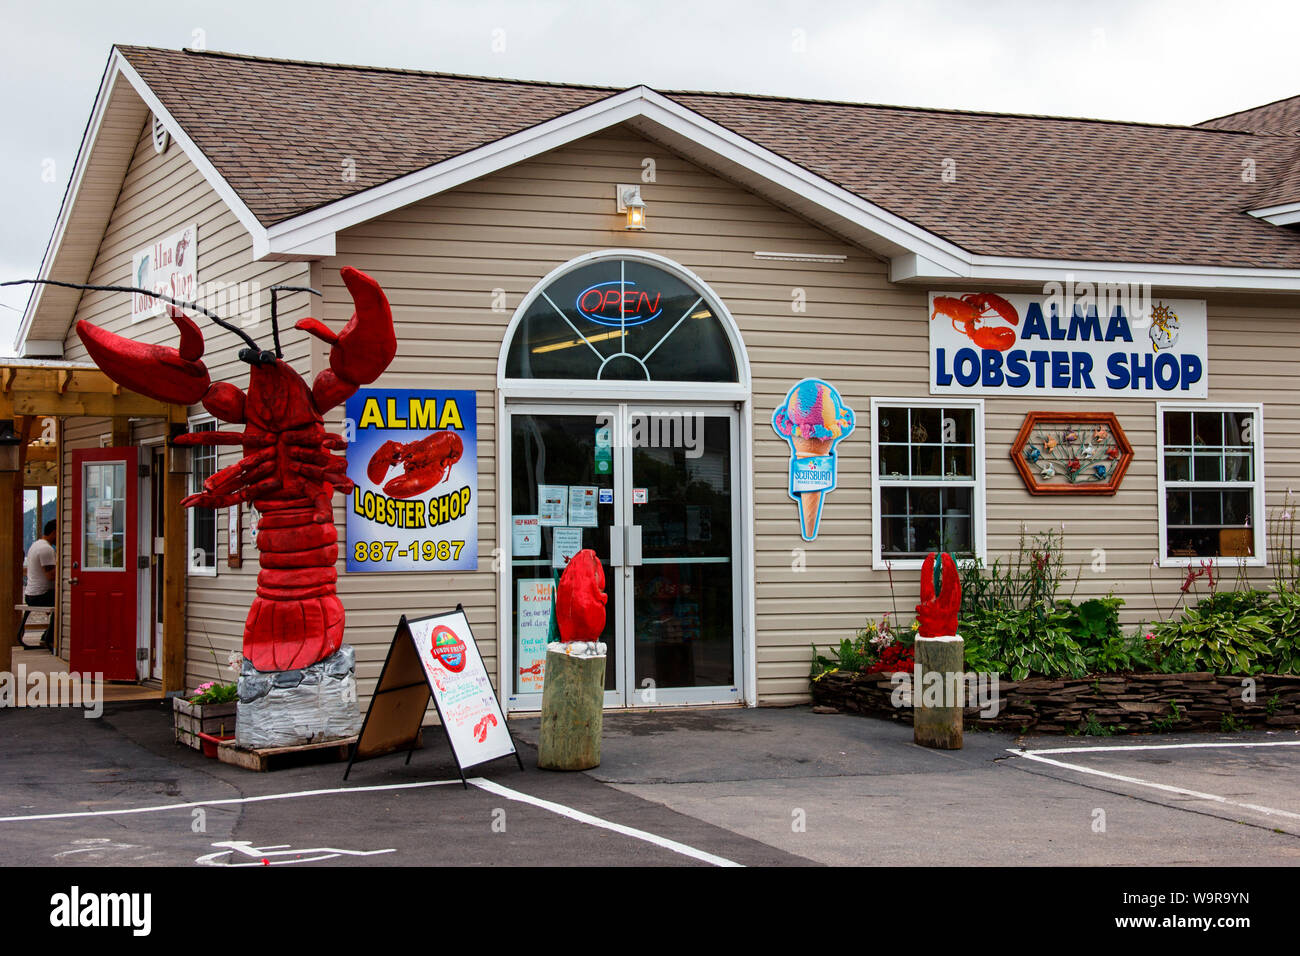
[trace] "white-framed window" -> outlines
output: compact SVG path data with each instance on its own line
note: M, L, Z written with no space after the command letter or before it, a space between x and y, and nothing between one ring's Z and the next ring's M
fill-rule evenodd
M186 509L189 532L188 565L189 573L200 575L217 575L217 514L214 509L195 507ZM189 480L189 493L194 494L203 491L204 482L216 472L217 450L215 446L191 445L191 468ZM212 431L216 429L216 420L210 416L191 419L188 427L191 432Z
M985 558L984 400L912 398L873 398L871 402L872 506L873 568L919 568L927 552L949 550L959 559Z
M1264 535L1263 404L1223 404L1157 403L1157 423L1160 566L1185 566L1211 560L1217 564L1259 566L1265 563L1266 548Z

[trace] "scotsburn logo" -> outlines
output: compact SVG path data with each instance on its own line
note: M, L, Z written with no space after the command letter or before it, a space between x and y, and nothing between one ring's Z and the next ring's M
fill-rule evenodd
M56 893L51 898L50 925L56 928L108 927L129 927L137 937L148 936L151 931L151 917L152 901L150 893L103 893L83 892L74 884L68 893Z

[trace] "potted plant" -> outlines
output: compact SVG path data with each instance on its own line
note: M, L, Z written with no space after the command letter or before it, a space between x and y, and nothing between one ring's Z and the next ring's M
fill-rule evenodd
M207 750L216 745L209 743L206 749L204 737L220 739L233 738L235 731L237 700L237 685L233 683L221 683L210 681L200 685L189 696L178 696L174 698L174 725L176 741L197 750Z

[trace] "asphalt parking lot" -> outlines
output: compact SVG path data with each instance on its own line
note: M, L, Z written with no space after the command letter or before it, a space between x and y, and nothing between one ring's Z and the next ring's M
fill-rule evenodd
M221 764L172 743L169 715L160 704L110 706L98 721L71 710L0 710L0 864L49 866L228 865L567 865L742 866L972 864L1271 865L1300 863L1300 734L1289 732L1091 739L970 733L961 752L938 752L915 747L907 726L850 716L813 714L808 708L665 712L606 716L603 765L589 773L555 774L535 769L536 720L511 720L526 770L507 760L470 770L473 786L463 790L446 744L435 731L407 767L399 755L358 764L345 784L342 764L303 766L260 775Z

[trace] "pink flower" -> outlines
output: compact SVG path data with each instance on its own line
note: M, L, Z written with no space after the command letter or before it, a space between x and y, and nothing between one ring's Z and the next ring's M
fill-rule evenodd
M1149 631L1145 633L1144 638L1149 641L1154 639L1155 636L1153 632Z

